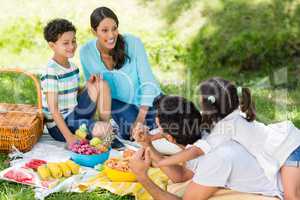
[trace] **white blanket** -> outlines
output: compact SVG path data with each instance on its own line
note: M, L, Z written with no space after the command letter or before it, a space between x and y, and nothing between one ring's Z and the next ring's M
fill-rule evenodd
M31 151L25 153L19 152L17 149L8 156L11 158L10 166L21 166L32 159L42 159L48 162L57 162L69 160L70 158L69 152L66 147L66 143L56 141L45 131L40 139L37 144L33 147ZM68 178L53 188L52 189L36 188L34 189L35 193L35 199L43 199L49 195L55 192L79 192L74 186L75 184L86 181L90 177L95 175L98 172L92 168L84 167L84 173L79 175L71 176L73 177ZM121 157L121 152L112 149L110 152L110 157Z

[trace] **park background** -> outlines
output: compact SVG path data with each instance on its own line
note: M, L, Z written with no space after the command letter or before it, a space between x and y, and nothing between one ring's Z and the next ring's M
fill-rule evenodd
M120 22L119 27L120 33L131 33L141 38L145 46L154 73L159 81L164 92L168 94L182 95L197 103L197 87L201 81L213 76L219 76L233 81L239 86L250 87L255 98L258 120L266 123L270 123L288 119L294 122L300 129L300 0L167 0L163 1L155 0L91 0L87 1L77 0L2 0L0 10L0 67L18 67L38 75L43 69L51 56L51 52L43 38L43 28L48 21L54 18L65 18L73 22L77 29L77 35L78 49L73 60L80 67L78 51L81 45L93 38L90 30L89 17L93 9L100 6L107 6L116 12ZM0 74L0 102L36 103L36 99L33 82L23 77L10 74ZM0 199L33 199L34 194L31 188L11 183L0 181ZM131 199L131 197L121 197L115 196L106 191L101 190L90 193L81 194L63 193L54 194L46 199ZM6 155L0 154L0 169L7 167Z

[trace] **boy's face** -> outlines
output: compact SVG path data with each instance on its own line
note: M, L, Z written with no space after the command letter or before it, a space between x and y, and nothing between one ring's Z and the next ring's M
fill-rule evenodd
M112 50L115 47L119 32L118 31L118 27L116 23L113 19L109 18L104 18L99 24L96 30L97 31L92 30L94 34L98 39L98 41L101 47L108 50Z
M170 142L176 144L177 144L174 138L169 134L164 132L163 129L160 124L159 119L157 116L155 119L157 127L158 127L161 137L166 139Z
M66 32L61 35L56 42L49 42L49 45L51 48L57 55L68 58L72 58L74 56L77 46L75 32L71 31L67 32Z

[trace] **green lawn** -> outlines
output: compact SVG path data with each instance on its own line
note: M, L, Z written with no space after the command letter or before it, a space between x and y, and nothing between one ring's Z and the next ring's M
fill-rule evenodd
M270 123L286 119L290 119L300 128L300 107L298 99L300 98L299 88L297 88L292 90L284 89L265 88L251 87L256 101L256 106L259 120L266 123ZM2 74L0 77L0 102L11 102L35 104L36 102L36 97L33 82L21 76L9 74ZM23 199L21 200L29 199L33 199L34 195L32 188L18 184L6 182L7 181L0 181L0 199ZM59 193L51 195L46 199L62 199L66 200L83 199L121 199L119 200L134 199L128 196L122 197L114 195L107 191L102 190L98 190L90 193ZM173 84L163 85L162 83L162 88L166 93L186 96L196 102L196 98L191 94L186 91L193 90L192 86L188 87L184 85L177 85ZM7 155L0 154L0 168L1 170L8 167L7 161Z
M70 19L77 28L77 34L78 48L92 37L89 26L89 16L92 10L99 6L109 6L119 15L121 33L131 33L140 37L145 45L153 71L165 93L184 96L198 104L197 85L201 80L214 76L220 76L236 82L237 85L250 87L255 98L258 120L268 124L288 119L294 122L296 126L300 129L300 82L298 78L300 74L299 52L299 24L300 4L298 0L285 1L271 0L257 0L253 1L239 0L224 1L220 0L205 0L201 1L187 0L183 1L179 0L130 0L126 1L96 0L83 1L75 0L42 0L36 1L10 0L2 3L0 9L0 68L7 67L20 67L36 74L40 73L50 57L51 52L43 38L42 30L44 25L52 18L60 17ZM7 102L36 104L36 95L33 82L23 76L8 74L0 74L0 102ZM33 188L0 180L0 200L22 199L34 199ZM46 199L62 199L66 200L85 199L134 199L130 197L120 197L103 190L99 190L91 193L56 193ZM0 170L7 167L7 155L0 154ZM73 60L80 68L78 50Z

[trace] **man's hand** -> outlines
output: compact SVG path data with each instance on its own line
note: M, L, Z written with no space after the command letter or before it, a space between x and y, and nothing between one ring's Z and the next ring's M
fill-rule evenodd
M151 136L149 134L149 128L146 126L140 123L138 123L133 129L132 133L133 139L144 147L146 147L150 145L151 143Z
M146 175L147 177L147 172L150 167L151 164L150 153L149 151L144 149L145 148L140 148L131 158L129 164L129 166L132 171L137 177L138 179L140 178L144 178Z

